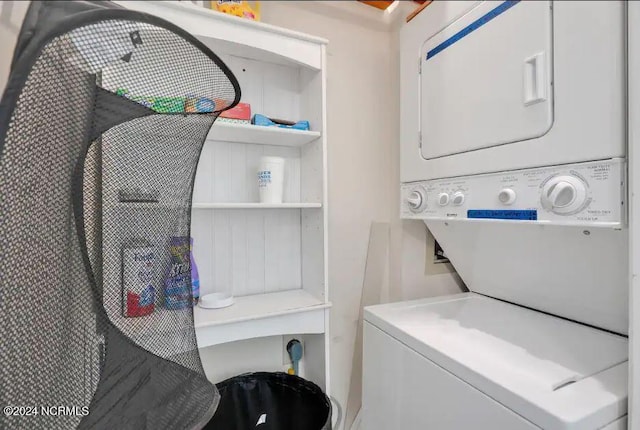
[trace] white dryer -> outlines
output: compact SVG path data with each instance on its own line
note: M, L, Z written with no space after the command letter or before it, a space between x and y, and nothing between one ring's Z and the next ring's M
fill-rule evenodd
M626 19L624 3L619 1L444 1L434 2L400 30L401 181L405 182L620 157L625 157L626 58L625 53Z

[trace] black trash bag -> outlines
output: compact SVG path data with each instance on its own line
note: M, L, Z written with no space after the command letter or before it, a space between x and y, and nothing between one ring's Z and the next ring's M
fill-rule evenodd
M257 372L240 375L226 380L216 385L222 398L217 411L204 430L321 430L330 428L331 407L329 400L319 387L311 382L297 376L284 373Z

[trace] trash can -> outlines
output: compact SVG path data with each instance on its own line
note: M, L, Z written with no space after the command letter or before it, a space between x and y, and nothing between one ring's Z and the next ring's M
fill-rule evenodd
M329 400L319 387L311 382L297 376L284 373L257 372L240 375L216 384L221 396L217 411L205 428L205 430L326 430L330 429L331 406Z

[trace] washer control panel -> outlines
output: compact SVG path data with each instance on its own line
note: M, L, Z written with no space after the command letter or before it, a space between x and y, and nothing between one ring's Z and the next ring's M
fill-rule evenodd
M596 225L621 227L625 224L626 176L626 164L622 158L602 161L496 173L402 184L401 214L403 218L424 219L513 221L572 225Z

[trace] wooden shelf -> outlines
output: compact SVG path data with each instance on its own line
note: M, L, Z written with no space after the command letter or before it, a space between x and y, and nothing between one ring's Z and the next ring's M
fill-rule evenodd
M322 133L315 131L306 131L291 129L285 129L277 127L259 126L248 124L242 124L228 123L216 121L210 131L207 140L245 143L255 144L296 147L302 146L319 138Z
M240 297L236 297L234 305L221 309L204 309L197 306L194 310L194 322L199 348L245 339L269 336L304 333L325 333L325 310L332 305L319 299L301 289L293 290Z
M290 203L257 203L247 202L249 203L240 202L238 203L192 203L192 209L296 209L319 208L323 207L321 203L296 203L298 202Z

